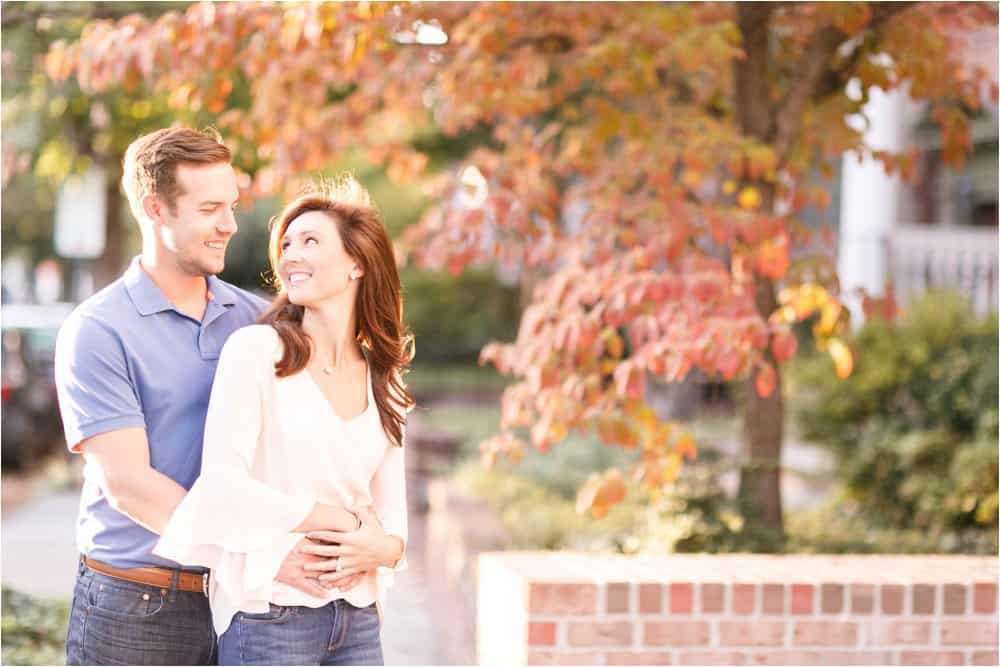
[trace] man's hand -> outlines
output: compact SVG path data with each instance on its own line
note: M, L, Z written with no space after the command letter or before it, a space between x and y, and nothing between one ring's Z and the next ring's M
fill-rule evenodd
M323 565L332 570L336 568L336 558L326 558L316 555L312 555L304 550L305 546L312 544L308 538L302 538L289 553L283 562L276 577L276 581L293 587L315 597L326 598L330 589L337 588L342 592L346 592L358 584L363 577L363 573L339 581L337 585L323 583L319 581L318 572L306 570L306 565Z
M281 583L288 585L313 596L323 598L327 596L328 591L320 585L316 576L307 572L304 568L307 564L321 563L324 559L302 552L302 546L308 543L308 539L303 537L289 553L282 563L275 580Z
M356 512L362 523L358 530L346 533L333 531L313 531L308 534L310 539L326 544L310 544L301 548L305 553L318 557L326 557L330 560L310 563L304 566L307 571L318 574L321 583L339 587L356 575L375 570L378 566L393 567L403 555L404 545L399 537L386 534L376 516L370 509L366 508Z

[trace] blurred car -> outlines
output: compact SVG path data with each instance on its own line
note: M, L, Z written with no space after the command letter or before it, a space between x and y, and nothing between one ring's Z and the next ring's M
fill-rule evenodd
M19 468L57 449L62 443L62 425L58 410L54 374L54 358L56 338L60 326L73 309L73 304L57 303L49 305L19 304L4 305L0 311L0 339L2 343L2 387L0 391L0 427L2 431L2 463L4 468Z

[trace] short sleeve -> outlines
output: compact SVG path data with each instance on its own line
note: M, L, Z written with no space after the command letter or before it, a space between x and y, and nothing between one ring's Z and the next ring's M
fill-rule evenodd
M55 356L55 376L59 407L64 427L67 444L72 452L79 452L80 441L99 434L130 427L145 427L145 420L134 382L130 374L124 346L115 332L102 322L76 312L64 323L58 335Z

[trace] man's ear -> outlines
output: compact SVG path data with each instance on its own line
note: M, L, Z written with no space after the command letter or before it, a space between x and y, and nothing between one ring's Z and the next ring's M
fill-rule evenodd
M151 221L157 223L162 223L164 214L165 204L159 197L154 194L146 194L142 200L142 208L147 218Z

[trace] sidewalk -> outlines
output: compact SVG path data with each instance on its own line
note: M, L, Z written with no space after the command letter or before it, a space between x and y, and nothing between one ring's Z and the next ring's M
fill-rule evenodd
M64 490L32 498L2 516L2 583L32 596L68 600L72 594L77 558L74 533L80 492ZM387 665L444 664L444 635L448 629L445 619L434 619L432 615L440 607L428 596L426 583L429 575L425 557L425 518L414 513L410 518L410 538L408 546L408 570L397 574L395 584L388 592L382 635L384 657Z

